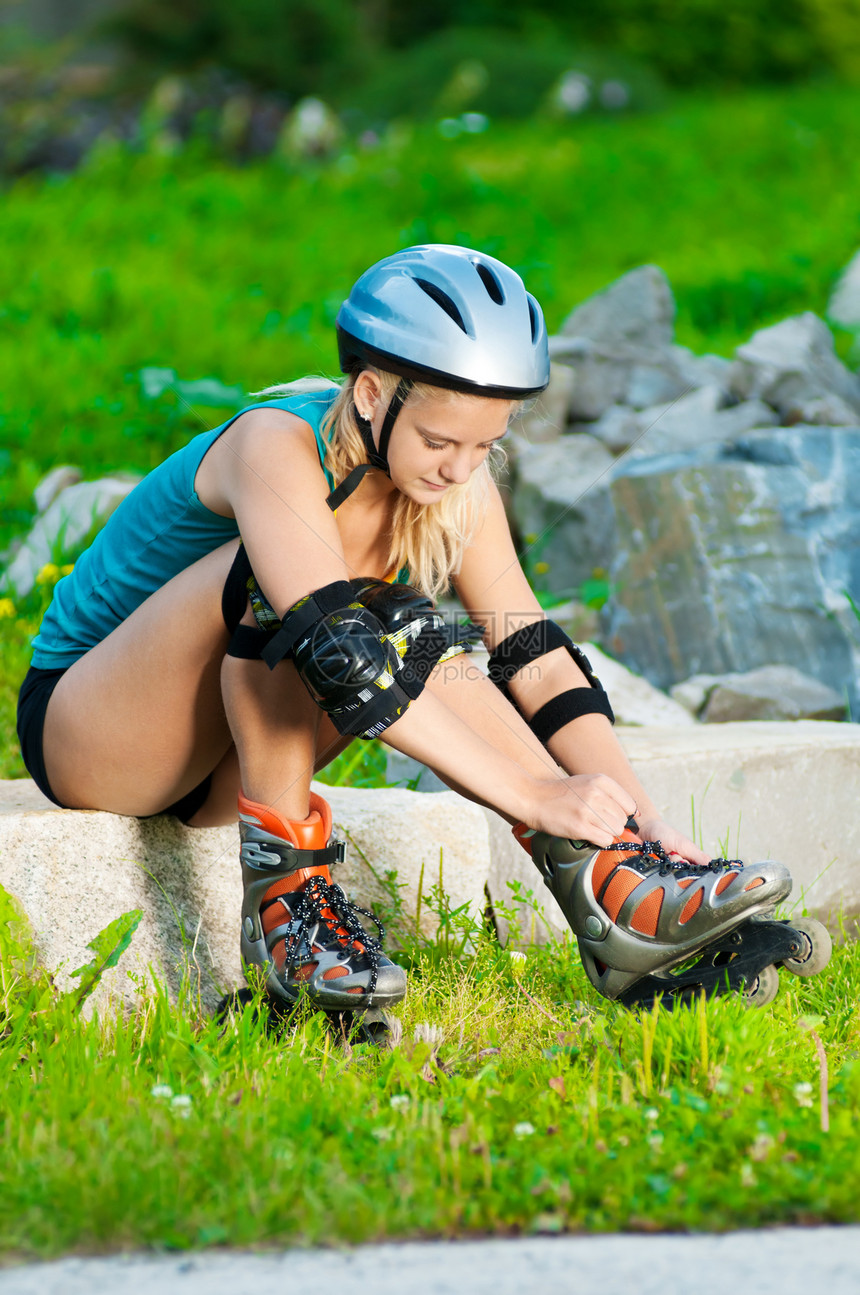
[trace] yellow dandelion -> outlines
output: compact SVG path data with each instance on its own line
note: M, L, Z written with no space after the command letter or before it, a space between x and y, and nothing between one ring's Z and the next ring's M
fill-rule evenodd
M14 602L11 598L5 597L0 599L0 619L5 619L14 618L16 614Z
M59 579L60 573L60 569L56 563L51 562L43 566L36 576L36 585L44 585L54 583Z
M543 575L549 572L551 565L544 561L540 561L534 564L534 572L538 575Z

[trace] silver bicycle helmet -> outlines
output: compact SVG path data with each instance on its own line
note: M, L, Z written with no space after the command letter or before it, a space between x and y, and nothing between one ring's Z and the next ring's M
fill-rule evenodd
M356 416L368 456L328 497L332 510L353 492L367 470L375 468L388 473L388 447L393 426L414 381L466 393L516 401L540 393L549 383L549 359L546 329L540 305L526 290L519 275L503 263L483 253L456 245L426 244L407 248L372 265L356 282L338 314L336 323L341 369L349 375L370 364L401 376L381 428L378 448L374 443L369 420Z
M336 318L341 368L349 374L368 362L410 379L459 391L514 400L540 393L549 382L549 359L545 323L538 303L526 290L519 275L503 263L483 253L456 245L426 244L405 249L373 265L359 278Z

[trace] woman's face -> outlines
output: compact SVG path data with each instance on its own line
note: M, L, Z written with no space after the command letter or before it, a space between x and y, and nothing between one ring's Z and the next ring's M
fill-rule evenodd
M486 459L493 445L503 439L514 405L511 401L441 392L438 396L408 401L399 413L389 442L388 455L391 481L398 490L419 504L438 502L452 485L462 485ZM385 414L385 402L377 398L373 403L372 421L374 440L377 444ZM368 413L372 405L368 398L364 406Z

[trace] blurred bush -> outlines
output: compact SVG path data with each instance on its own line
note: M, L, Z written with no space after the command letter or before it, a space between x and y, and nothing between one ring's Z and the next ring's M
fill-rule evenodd
M530 112L549 79L561 74L573 51L603 49L645 65L673 86L746 84L789 80L823 72L860 74L860 0L601 0L596 5L559 0L534 0L528 7L495 0L439 0L434 6L386 5L379 0L202 0L133 0L112 28L137 56L161 68L187 69L207 60L217 62L259 85L280 90L294 97L310 93L331 95L343 104L354 87L361 104L376 94L398 112L408 111L409 69L417 78L414 97L424 113L438 92L444 54L480 61L490 73L484 92L489 102L499 99L504 115ZM504 66L512 48L519 52L519 60L505 87L489 65Z
M374 74L356 86L339 89L335 100L340 106L359 110L374 118L417 117L447 117L466 112L487 114L490 118L522 118L543 110L565 115L593 108L655 107L661 98L660 80L637 61L609 51L578 49L571 41L559 41L543 30L526 39L510 30L454 27L434 34L414 46L378 58Z
M137 62L160 71L187 70L214 63L262 88L278 90L292 98L328 92L342 77L358 75L364 61L364 41L357 6L346 0L218 0L134 0L101 29L119 39Z

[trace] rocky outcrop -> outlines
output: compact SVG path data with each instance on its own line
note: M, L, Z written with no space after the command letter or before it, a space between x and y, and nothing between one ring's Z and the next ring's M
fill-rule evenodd
M793 428L746 437L707 463L689 459L643 465L641 472L616 478L611 488L618 543L612 577L615 593L603 619L609 651L665 689L692 673L742 672L773 663L793 666L826 684L837 683L855 698L858 673L856 620L845 592L858 587L860 430Z
M860 607L860 378L837 356L827 324L810 312L757 331L730 360L693 354L674 344L671 290L660 270L647 266L632 272L573 311L551 344L556 370L565 367L573 374L565 424L552 443L514 444L512 512L529 562L539 562L542 589L568 598L597 569L610 572L611 594L601 618L601 639L613 655L663 689L696 674L741 673L773 665L791 667L846 696L860 716L860 622L851 605ZM831 316L850 325L858 270L852 261L831 304Z

